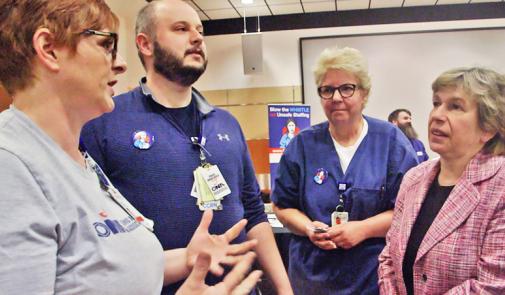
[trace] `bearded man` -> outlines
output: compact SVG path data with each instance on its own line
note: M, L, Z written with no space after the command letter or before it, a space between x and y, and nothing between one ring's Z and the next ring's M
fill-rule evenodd
M411 112L406 109L395 109L388 117L388 121L393 124L397 126L405 135L411 143L415 151L418 158L419 163L420 163L429 159L424 146L422 142L418 139L418 135L412 125L412 119Z
M212 224L209 229L209 233L219 235L243 218L248 220L246 228L234 242L256 239L258 243L255 249L260 265L272 282L278 294L292 294L291 287L266 216L258 185L243 133L236 119L226 111L212 106L205 99L192 85L204 73L207 63L207 53L203 35L203 26L197 12L186 2L179 0L152 1L141 9L137 17L136 28L136 44L140 59L146 71L146 77L141 79L140 86L115 98L116 107L114 111L99 118L86 126L81 137L89 152L100 165L112 182L136 208L157 225L155 232L165 250L183 248L189 243L205 209L215 210ZM162 294L174 294L182 283L178 282L164 288ZM212 285L223 278L208 276L207 282Z

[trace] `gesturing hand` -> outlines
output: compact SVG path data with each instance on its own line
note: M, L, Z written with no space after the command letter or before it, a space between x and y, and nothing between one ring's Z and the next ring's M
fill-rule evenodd
M223 281L213 286L209 286L205 284L205 278L211 265L211 256L205 253L198 255L191 273L176 294L177 295L245 295L249 294L256 284L263 273L258 270L253 271L246 277L248 271L255 258L255 254L252 251L240 257L237 263L233 268L231 272L227 274Z
M200 223L187 247L187 264L190 269L195 265L198 254L205 253L210 257L210 271L217 276L222 275L223 271L224 271L220 264L233 265L241 259L243 254L247 253L250 250L257 244L256 240L247 241L239 244L230 244L241 232L247 223L245 219L241 220L221 235L213 235L209 234L208 229L212 220L213 215L212 210L206 210L203 215Z

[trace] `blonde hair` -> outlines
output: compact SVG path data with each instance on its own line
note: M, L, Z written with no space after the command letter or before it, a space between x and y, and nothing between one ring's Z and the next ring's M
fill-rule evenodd
M496 132L495 136L484 145L483 152L495 155L505 155L505 76L492 70L479 67L461 67L446 71L439 76L432 84L432 91L436 92L446 88L461 87L470 98L477 103L478 111L478 121L481 129L488 132Z
M358 87L366 91L365 104L368 99L371 87L371 80L369 75L367 62L361 52L356 49L347 47L341 48L336 47L327 48L320 54L313 71L316 85L320 86L321 83L328 70L339 70L347 72L354 75L358 80Z

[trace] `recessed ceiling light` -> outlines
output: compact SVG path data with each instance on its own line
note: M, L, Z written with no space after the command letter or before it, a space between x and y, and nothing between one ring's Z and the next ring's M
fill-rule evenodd
M241 3L244 4L253 4L253 0L241 0Z

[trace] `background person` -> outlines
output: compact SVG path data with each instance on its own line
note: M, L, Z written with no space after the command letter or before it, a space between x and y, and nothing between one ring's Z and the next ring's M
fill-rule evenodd
M286 149L281 159L272 195L274 210L280 221L294 233L290 246L289 275L295 294L378 294L377 276L378 256L385 244L384 237L392 220L392 210L401 179L406 171L417 164L416 156L410 144L402 133L387 122L364 116L362 112L367 101L371 86L365 59L355 48L334 48L324 49L317 62L314 72L322 107L328 120L303 131L294 138ZM348 215L348 223L340 217L341 225L331 221L337 206Z
M418 135L412 125L412 119L411 112L406 109L395 109L388 117L388 121L399 127L402 131L407 137L411 143L415 151L417 156L420 163L425 161L429 159L424 146L422 142L418 139Z
M165 250L181 248L188 244L202 214L200 206L210 206L216 210L210 232L214 234L222 234L228 228L243 218L248 220L247 228L237 237L237 242L254 239L259 240L255 249L260 264L272 281L279 294L292 294L291 287L274 239L272 231L265 214L260 192L243 134L236 119L227 112L210 105L192 85L205 70L207 63L207 53L203 35L203 27L197 12L186 2L178 0L152 1L139 11L136 24L136 42L140 59L146 70L146 77L141 79L140 86L115 98L116 109L92 122L84 128L82 138L90 152L113 182L129 201L162 229L156 234ZM207 163L218 168L230 192L217 202L211 201L199 206L192 189L195 182L194 171ZM151 135L149 147L144 149L135 148L133 138L142 130ZM169 285L162 294L173 294L183 281ZM221 281L223 277L209 277L207 281L211 284Z
M221 236L213 236L208 233L212 212L206 212L188 247L164 252L154 234L152 223L126 201L107 179L93 160L79 145L80 128L89 120L114 109L112 86L117 82L115 76L126 70L126 65L117 52L117 37L118 19L102 0L0 0L0 80L13 99L12 107L0 114L0 214L5 220L0 228L0 289L2 294L159 294L163 282L179 280L188 274L195 263L198 267L183 288L184 294L212 294L213 290L219 290L219 294L239 293L244 294L253 287L261 273L253 273L242 281L254 258L254 253L239 256L253 246L255 242L229 246L229 242L241 232L246 222L241 221ZM237 266L224 281L214 286L205 285L201 275L210 269L216 273L223 273L219 261Z
M491 70L480 68L456 68L443 73L432 83L433 105L428 124L430 148L440 155L439 159L426 162L409 171L402 182L395 209L393 222L387 237L387 244L380 256L379 279L381 294L505 294L505 249L502 244L505 237L505 142L505 77Z

